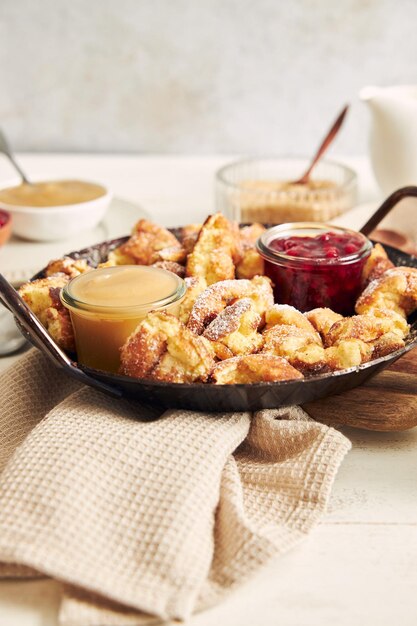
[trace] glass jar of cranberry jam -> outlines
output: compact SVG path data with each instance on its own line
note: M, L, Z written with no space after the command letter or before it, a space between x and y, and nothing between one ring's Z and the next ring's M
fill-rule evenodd
M343 315L351 315L354 311L354 304L361 290L361 280L363 267L372 249L372 243L362 234L351 230L326 224L301 222L277 225L269 229L258 239L257 248L265 263L265 273L273 282L276 302L291 305L303 312L319 307L327 307Z

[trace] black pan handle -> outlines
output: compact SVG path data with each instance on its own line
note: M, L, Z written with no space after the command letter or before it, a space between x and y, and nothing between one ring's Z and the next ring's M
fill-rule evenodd
M417 186L408 186L399 189L392 193L382 204L360 230L361 233L367 236L375 229L386 215L403 199L409 197L417 197Z
M23 328L29 335L37 347L58 366L66 371L71 377L84 384L88 385L116 398L121 398L123 394L120 389L97 380L80 369L76 365L54 341L40 322L10 283L6 279L0 272L0 297L6 306L13 314Z

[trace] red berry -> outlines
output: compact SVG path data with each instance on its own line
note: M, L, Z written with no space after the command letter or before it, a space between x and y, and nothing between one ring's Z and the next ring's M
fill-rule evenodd
M335 248L337 247L328 247L325 252L326 257L329 258L338 258L339 256L339 251Z
M354 243L348 243L345 247L345 253L348 254L352 254L356 252L357 252L358 248L357 247Z

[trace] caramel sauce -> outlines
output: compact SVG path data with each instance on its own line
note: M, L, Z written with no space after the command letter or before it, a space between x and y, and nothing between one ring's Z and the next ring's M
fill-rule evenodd
M113 313L117 316L127 316L126 307L133 307L151 304L168 297L175 292L178 282L174 274L145 266L133 266L125 265L116 267L102 269L86 273L72 281L69 292L74 299L87 305L95 307L115 307L119 310Z
M29 184L24 183L17 186L6 188L0 190L0 202L4 204L31 207L46 207L61 206L81 203L93 200L105 195L106 191L102 186L92 183L74 180L62 180L60 181L46 181Z
M179 313L179 306L184 290L183 281L175 275L162 269L143 266L119 266L94 270L76 277L64 289L61 297L64 304L70 311L76 342L78 362L94 368L117 373L120 365L120 349L130 335L151 310L163 309L175 315Z

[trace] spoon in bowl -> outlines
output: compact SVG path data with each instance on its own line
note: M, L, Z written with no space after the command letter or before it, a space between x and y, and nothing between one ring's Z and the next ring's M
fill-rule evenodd
M335 138L339 131L342 125L350 105L346 105L340 113L321 143L314 156L308 168L305 172L302 177L291 183L293 184L306 185L309 181L310 175L313 169Z
M31 184L27 177L19 165L16 161L12 152L9 144L2 130L0 128L0 152L7 156L7 157L21 177L24 184L30 185Z

